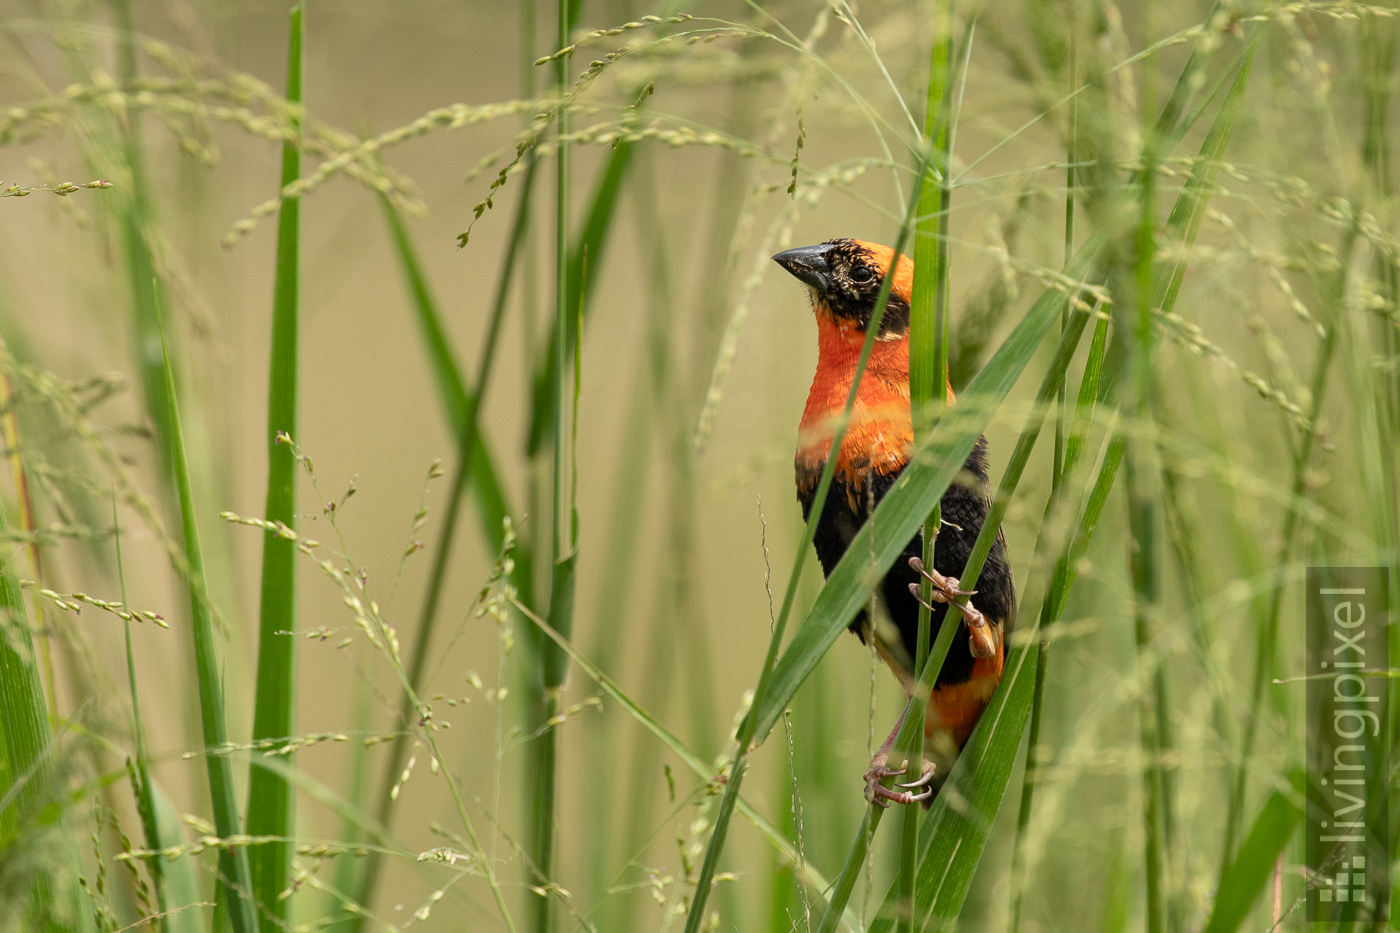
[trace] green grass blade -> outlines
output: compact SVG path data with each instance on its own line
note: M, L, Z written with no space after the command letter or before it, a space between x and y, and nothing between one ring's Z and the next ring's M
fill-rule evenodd
M914 271L911 300L909 389L911 410L933 424L947 402L949 267L948 229L951 194L949 171L951 160L951 101L954 67L952 51L953 3L946 0L936 18L936 32L931 47L923 142L932 154L931 167L936 170L938 184L923 183L915 226ZM905 807L903 813L899 875L901 907L912 904L918 850L917 841L921 807ZM895 748L895 760L921 762L924 758L924 721L926 697L917 690ZM931 627L931 584L926 579L921 582L921 600L916 626L915 676L921 675L928 660L928 645ZM936 501L924 521L922 561L933 567L936 539L941 525L940 502ZM905 931L913 910L901 910L901 923ZM869 820L872 833L879 821Z
M1189 244L1195 243L1232 129L1241 109L1262 31L1256 29L1249 39L1228 91L1200 149L1190 177L1182 193L1175 202L1166 224L1169 234ZM1160 271L1154 279L1152 306L1168 310L1174 307L1185 273L1186 263L1184 259L1168 266L1164 274ZM1161 154L1164 158L1169 153L1164 149Z
M869 845L886 809L870 805L857 831L856 838L850 848L841 872L831 890L831 895L818 927L818 933L835 933L848 903L865 862Z
M380 194L380 202L402 270L432 369L440 401L454 436L460 437L464 428L469 401L464 379L442 324L437 302L404 219L387 196ZM528 191L528 181L523 186Z
M1291 776L1292 792L1275 790L1265 802L1234 861L1225 873L1203 933L1233 933L1241 926L1272 872L1279 856L1288 843L1303 815L1300 805L1302 795L1302 774L1296 773Z
M1151 440L1139 430L1130 435L1126 458L1127 538L1125 542L1133 597L1136 668L1152 685L1138 693L1139 743L1145 764L1141 772L1146 884L1146 926L1149 933L1178 929L1172 880L1172 834L1170 776L1162 764L1162 756L1170 743L1164 658L1157 648L1156 613L1161 585L1157 506L1159 474ZM1155 334L1152 297L1157 219L1156 178L1159 140L1154 130L1144 132L1141 156L1144 168L1137 175L1138 217L1131 253L1109 278L1114 295L1115 336L1125 347L1124 356L1131 360L1131 383L1126 409L1131 420L1140 427L1152 425L1151 368ZM1151 100L1155 88L1151 71L1145 72L1143 92Z
M951 54L952 4L944 1L942 10L936 14L938 33L931 48L924 134L925 142L933 154L933 168L938 173L940 184L926 184L921 193L914 236L914 269L910 313L910 366L909 379L911 406L921 413L935 397L943 398L943 387L946 377L946 336L937 326L940 315L945 315L947 243L940 235L942 224L946 221L947 171L946 148L949 136L947 112L952 83L953 58Z
M159 308L164 304L162 282L158 276L147 233L153 214L140 137L140 115L132 112L125 122L123 155L132 179L131 190L120 195L126 202L117 211L128 280L132 292L134 354L138 365L146 408L154 424L161 454L160 469L165 472L173 461L171 426L168 420L170 405L163 373L164 361L158 350L161 329ZM137 41L132 19L131 0L115 0L113 7L121 38L118 48L118 77L124 86L130 87L138 79Z
M1039 624L1044 633L1032 647L1036 666L1030 715L1027 761L1025 765L1012 862L1012 908L1011 929L1013 933L1019 928L1025 882L1021 848L1033 808L1039 763L1037 759L1045 682L1052 642L1043 636L1054 622L1048 613L1062 599L1065 581L1065 560L1057 561L1048 592L1042 606ZM1070 433L1064 444L1064 453L1052 492L1046 504L1043 522L1048 521L1062 501L1065 478L1070 475L1082 450L1098 389L1107 341L1108 317L1102 316L1096 321Z
M165 416L171 428L171 473L176 481L182 520L203 736L209 788L216 832L223 839L242 833L231 761L226 755L208 752L228 742L221 668L204 579L203 561L174 382L161 327L161 335L168 410ZM257 929L247 848L237 847L221 850L218 858L220 885L234 933L253 933Z
M632 144L624 143L614 146L597 180L582 231L570 250L567 244L567 158L564 151L559 152L560 198L556 232L556 314L543 350L542 363L534 376L527 436L527 454L534 459L562 421L560 407L563 361L574 355L613 225L625 177L632 160ZM553 850L554 742L552 730L539 739L531 766L536 782L532 789L530 836L537 866L547 873ZM567 608L570 629L573 610L574 577L572 564L562 568L556 553L551 578L550 619L565 623L557 614ZM549 719L551 703L558 701L549 694L547 669L542 680L544 694L535 696L535 708L542 721ZM560 0L561 37L577 18L581 3L569 5ZM541 645L543 667L560 666L564 659L551 645ZM536 929L548 924L548 901L537 901ZM528 578L518 578L519 586L528 601L531 588ZM556 78L562 88L567 80L562 59ZM561 113L558 132L566 133L567 116ZM555 460L556 493L562 464ZM556 497L554 515L559 519L559 502Z
M546 358L546 375L549 394L548 419L552 466L551 481L550 531L552 571L548 613L550 627L566 639L572 636L578 533L576 482L577 403L583 310L582 291L574 287L574 269L586 276L587 253L586 246L576 260L569 248L570 151L566 141L571 118L567 108L560 108L557 118L556 187L554 243L555 300L553 329ZM554 872L557 759L557 730L549 729L539 740L533 778L531 851L538 884L550 885ZM556 643L546 643L539 659L546 722L558 715L568 658ZM552 928L553 897L542 897L532 901L535 933L549 933ZM568 45L574 14L569 0L557 0L557 47ZM573 441L566 437L567 382L566 377L570 355L574 363ZM569 81L567 60L560 58L555 67L555 91L562 96ZM578 303L569 302L576 291Z
M565 275L566 288L565 307L572 309L582 307L586 318L612 229L624 181L632 160L633 146L629 143L621 143L613 148L597 180L583 228L568 254ZM537 454L548 439L554 402L551 390L560 349L557 345L559 330L557 323L551 330L544 350L543 363L534 379L527 450L531 456ZM578 336L577 328L570 323L565 323L566 343L562 350L565 359L572 355L574 343ZM584 276L583 256L588 256L589 275Z
M172 844L162 833L157 811L141 710L131 633L131 618L123 618L124 644L131 704L135 759L128 762L138 814L142 824L146 847L153 850L161 850ZM167 860L158 856L146 862L155 892L158 909L163 913L170 911L170 899L167 894L165 871ZM112 503L113 537L117 573L123 607L129 607L121 549L121 533L115 490Z
M0 547L0 623L5 629L0 640L0 709L4 710L0 767L0 829L7 835L51 802L60 789L55 784L53 737L27 611L12 560L9 544ZM54 890L54 877L46 866L35 866L28 891L26 925L43 930L71 929L63 919L79 920L81 915L75 915L76 898ZM66 862L76 863L76 855L61 830L45 839L45 846L56 843L68 849ZM0 537L9 535L4 508L0 501Z
M402 216L386 197L381 196L381 202L432 368L443 410L460 448L466 429L471 399L442 324L439 307ZM478 426L470 458L469 477L471 490L477 502L481 532L492 553L499 552L504 539L502 521L511 511L500 482L488 439ZM517 549L515 576L528 603L532 564L528 550ZM530 185L528 178L522 184L522 201L526 201ZM446 516L444 522L456 521L455 516ZM521 235L513 230L512 239ZM498 294L497 302L505 300Z
M299 437L299 384L300 198L288 198L280 203L274 289L267 430L268 482L265 519L295 529L298 465L290 441ZM296 732L297 666L297 601L295 542L270 531L264 531L257 676L252 739L273 741L278 749ZM247 822L249 834L276 837L274 841L251 848L248 854L262 933L276 933L287 919L291 900L280 896L291 880L292 837L295 831L295 791L280 775L257 766L256 755L250 770ZM286 96L289 102L301 102L304 52L304 7L298 4L291 12ZM290 140L283 146L281 184L283 189L300 178L300 149Z
M165 900L161 909L169 914L161 921L164 933L204 933L210 926L201 921L210 914L201 910L203 904L195 860L188 858L170 858L161 855L152 861L159 864L164 887ZM152 799L152 809L156 832L163 849L181 845L187 842L179 814L158 784L149 788Z

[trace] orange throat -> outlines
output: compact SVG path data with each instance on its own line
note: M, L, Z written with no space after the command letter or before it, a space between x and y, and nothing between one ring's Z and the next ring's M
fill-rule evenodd
M871 469L886 474L897 472L907 461L913 440L909 387L909 344L907 334L896 338L877 339L860 384L850 422L837 456L836 476L856 486ZM816 310L819 354L817 367L801 421L796 463L799 487L814 487L827 459L839 417L843 412L865 340L865 333L819 306Z

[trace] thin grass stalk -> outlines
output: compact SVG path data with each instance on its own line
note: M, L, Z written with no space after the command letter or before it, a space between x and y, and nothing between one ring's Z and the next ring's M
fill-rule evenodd
M26 549L35 581L44 586L43 562L27 474L23 464L18 417L9 372L0 368L0 428L8 455L20 519L21 530L31 537ZM52 720L58 716L58 709L52 652L43 600L35 599L33 605L48 710ZM4 341L0 338L0 356L9 356Z
M1013 842L1010 884L1012 894L1010 932L1019 931L1025 883L1023 845L1033 807L1043 709L1044 688L1048 665L1048 643L1041 637L1030 647L1035 653L1035 681L1033 687L1027 746L1016 831ZM1063 257L1066 268L1073 256L1079 100L1077 95L1069 104L1067 139L1065 212ZM1046 507L1046 516L1050 515L1059 502L1066 471L1065 405L1066 393L1063 386L1057 396L1057 411L1053 454L1051 495ZM1102 318L1096 327L1081 385L1081 395L1092 379L1095 391L1088 397L1091 403L1097 389L1097 379L1102 365L1103 339L1106 335L1107 321ZM1068 42L1067 83L1071 90L1078 88L1078 33L1076 27L1077 0L1067 0ZM1048 598L1043 602L1040 623L1042 632L1048 624L1046 613L1052 600ZM1062 334L1068 322L1068 306L1062 312ZM1051 590L1061 581L1052 577Z
M1284 587L1280 581L1273 589L1264 627L1258 633L1248 714L1245 720L1238 756L1233 765L1219 878L1223 879L1234 859L1234 852L1242 820L1248 781L1248 765L1252 756L1267 685L1274 663ZM1323 342L1317 353L1311 385L1312 404L1308 413L1309 428L1305 430L1293 456L1291 494L1284 517L1277 562L1277 566L1286 566L1291 557L1302 520L1302 510L1299 504L1307 494L1307 475L1316 438L1318 421L1326 391L1331 361L1337 344L1337 326L1333 320L1326 325ZM1355 233L1353 228L1344 244L1340 259L1341 273L1332 298L1340 304L1345 294Z
M1079 103L1077 94L1069 103L1067 139L1065 215L1063 247L1063 267L1067 267L1074 252L1075 224L1076 173ZM1066 395L1063 387L1057 399L1057 418L1052 473L1052 493L1057 492L1064 475ZM1078 88L1078 35L1076 27L1077 0L1067 0L1068 59L1067 66L1068 86L1072 89ZM1062 332L1068 321L1068 307L1061 312ZM1041 649L1037 647L1037 663L1039 666Z
M265 519L295 530L297 523L297 462L290 442L299 437L299 404L300 198L288 198L280 202L273 305L267 429L268 485L265 507ZM297 672L297 554L294 541L268 530L264 532L258 658L252 740L272 742L270 754L276 754L296 732ZM251 848L248 854L261 933L278 933L289 915L291 898L281 897L292 876L292 837L295 831L295 790L280 774L258 767L259 755L251 757L247 821L249 834L271 837L271 841ZM299 4L291 10L286 97L293 105L301 103L304 53L304 4ZM300 179L300 148L296 140L287 140L282 148L281 189ZM300 119L294 116L296 132L300 133Z
M1055 620L1051 616L1052 607L1064 600L1067 571L1062 556L1053 569L1046 597L1042 603L1039 625L1040 636L1033 644L1036 665L1028 730L1027 751L1013 850L1011 875L1012 899L1010 930L1014 933L1019 927L1024 892L1026 883L1023 844L1033 807L1035 787L1039 779L1038 769L1043 763L1040 758L1040 734L1044 704L1044 694L1051 644L1050 629ZM1098 392L1107 343L1108 317L1100 316L1096 323L1076 405L1076 416L1042 521L1048 521L1062 502L1065 479L1077 464Z
M196 665L206 766L215 827L218 837L227 839L243 832L237 805L231 758L218 752L228 741L221 667L204 578L202 555L175 388L163 327L159 326L168 410L164 416L171 429L171 451L174 459L169 468L176 482L182 521ZM219 850L218 873L223 903L235 933L253 933L257 928L247 847L237 846Z
M910 408L929 422L923 433L929 433L947 401L949 261L947 236L951 195L950 180L951 104L954 70L952 48L953 0L941 0L941 9L934 14L935 32L931 45L923 143L932 154L930 169L937 174L937 184L923 183L915 229L914 270L910 315ZM903 813L900 863L901 933L909 930L917 865L918 825L922 807L906 806ZM907 747L896 746L895 760L908 760L912 774L922 768L925 740L923 725L927 698L916 692L907 717L910 739ZM921 580L921 603L918 613L914 674L918 678L929 658L931 583ZM922 534L924 564L932 568L941 519L941 503L936 503L925 522ZM872 831L879 822L867 817Z
M552 327L546 351L547 363L539 370L534 387L527 454L534 460L552 427L557 403L553 391L555 380L566 377L558 371L557 357L578 355L583 319L589 308L595 276L587 275L588 266L596 268L609 239L622 185L632 160L632 145L624 144L615 147L599 176L581 232L568 252L562 280L565 306L574 322L566 327L561 341L558 330ZM557 702L552 706L545 668L562 663L554 648L537 637L533 628L525 630L536 670L530 675L530 733L536 733L557 713ZM572 614L573 565L556 565L551 577L551 614L555 593L568 596L556 605ZM551 769L554 739L548 732L530 745L530 771L537 775ZM540 844L547 830L540 821L544 816L544 783L538 782L532 786L538 792L530 808L529 838ZM536 522L535 527L554 529L553 524ZM578 10L571 13L570 30ZM560 220L567 225L567 215ZM555 158L566 158L561 152ZM551 459L551 492L553 478Z
M1135 430L1127 447L1126 468L1128 503L1128 561L1134 596L1134 628L1139 671L1150 672L1151 689L1139 693L1139 728L1143 770L1143 790L1146 890L1146 928L1151 933L1171 928L1170 841L1167 777L1161 761L1168 739L1164 728L1167 715L1163 663L1157 639L1155 615L1160 589L1156 506L1157 473L1148 442ZM1128 409L1138 426L1151 424L1152 345L1154 341L1153 268L1155 252L1157 139L1150 127L1144 131L1143 169L1138 178L1140 212L1130 270L1114 270L1109 279L1118 283L1114 312L1121 320L1116 332L1125 344L1131 335L1132 385ZM1144 107L1150 107L1152 68L1144 70Z
M439 398L452 433L460 450L466 428L469 403L469 392L442 324L440 310L403 217L387 196L381 195L380 201L395 247L433 370ZM470 489L477 502L481 534L492 553L499 553L504 540L503 519L514 512L505 499L488 439L478 426L470 458ZM532 603L532 549L517 546L514 577L527 595L526 601ZM526 190L532 190L531 169L535 160L526 154L526 177L522 182L522 199L529 200ZM459 516L455 512L443 521L455 523Z
M337 858L333 891L325 892L323 916L335 918L326 928L332 930L353 930L357 922L356 916L346 911L342 898L346 896L353 898L361 893L365 867L363 859ZM365 801L370 789L367 778L369 770L369 754L362 741L351 745L347 799L354 812L343 816L339 838L346 846L353 846L361 837L360 820L354 815L366 811ZM357 732L368 733L372 726L372 697L369 685L357 677L354 690L353 727ZM368 646L363 644L359 648L361 664L368 654Z
M737 746L725 791L708 844L687 919L685 933L698 933L704 918L704 909L745 772L747 753L758 729L759 717L794 601L807 555L833 479L837 458L833 453L839 450L849 424L860 383L864 375L889 299L895 273L913 224L927 169L927 159L921 160L916 181L894 247L895 258L885 275L866 329L866 336L842 413L836 421L827 459L814 496L809 518L797 550L782 606L774 626L769 646L748 714L744 718L737 733Z
M123 128L124 157L131 175L131 186L124 208L118 212L122 244L133 301L135 354L139 367L146 408L154 424L161 453L160 468L167 471L173 461L172 427L168 421L170 402L166 395L162 355L156 352L161 329L159 308L166 304L147 237L153 214L140 137L141 119L139 110L127 113ZM111 0L120 36L117 51L118 78L124 88L132 88L139 76L136 33L134 27L130 0ZM165 472L162 477L168 482L173 478Z
M1392 567L1397 560L1395 476L1384 468L1393 461L1397 437L1389 430L1385 379L1376 365L1371 317L1374 312L1364 307L1355 289L1348 288L1333 317L1338 331L1344 373L1347 377L1346 394L1351 403L1355 435L1353 442L1362 495L1374 543L1367 551L1367 561ZM1388 871L1378 882L1372 880L1367 900L1374 898L1379 908L1369 916L1374 930L1384 928L1391 899L1391 884ZM1367 780L1363 794L1367 800L1383 800L1391 793L1388 769L1377 769ZM1393 582L1382 586L1387 607L1397 604ZM1392 848L1396 844L1386 835L1394 824L1394 817L1388 815L1392 825L1378 831ZM1356 195L1353 209L1359 215L1362 196ZM1381 327L1394 327L1388 319L1380 318ZM1318 534L1319 551L1324 539Z
M128 759L128 766L135 778L134 787L137 810L142 824L146 847L154 852L166 848L168 843L162 837L157 819L148 754L142 717L131 634L131 621L125 583L116 495L112 500L113 536L117 573L122 605L128 614L122 620L129 693L132 706L132 721L135 756L134 762ZM156 856L147 860L146 864L156 896L156 904L162 914L170 910L166 888L163 857Z
M547 637L592 681L611 697L630 715L698 776L708 782L719 783L725 776L688 747L647 710L619 687L610 677L544 620L519 601L517 594L510 594L511 603ZM741 797L735 809L786 857L796 863L796 856L790 841ZM819 893L828 889L831 884L809 863L804 863L803 879L810 889ZM853 929L858 928L850 922L855 918L847 916L847 924Z
M552 628L568 639L572 631L577 539L576 510L566 472L566 453L573 455L572 445L566 449L565 425L568 334L573 330L569 294L570 261L568 224L569 154L566 138L569 131L569 115L565 107L557 116L555 247L555 304L550 419L552 473L551 492L551 587L548 619ZM554 871L555 829L554 822L557 769L557 729L550 728L539 739L538 759L534 777L532 857L538 885L548 888ZM547 644L541 658L544 715L547 723L558 714L568 658L557 645ZM548 893L532 902L535 933L549 933L552 927L553 897ZM570 0L557 0L557 48L568 45L572 24ZM568 84L568 61L562 58L555 63L556 92L562 96Z
M1388 118L1399 35L1394 25L1378 19L1364 24L1363 40L1366 122L1363 156L1382 220L1393 228L1396 209ZM1388 551L1383 560L1390 567L1389 618L1400 618L1400 539L1400 482L1396 451L1400 444L1400 370L1392 366L1387 374L1375 373L1376 432L1380 437L1381 474L1386 488L1384 539ZM1372 273L1381 294L1391 309L1400 307L1400 263L1385 251L1376 250ZM1395 327L1382 320L1380 345L1385 358L1393 361L1400 357L1400 335ZM1400 692L1392 691L1390 714L1390 748L1400 747ZM1400 667L1400 642L1390 640L1390 667ZM1392 814L1391 861L1400 850L1400 833L1394 830L1396 816Z
M675 315L664 230L660 230L654 161L646 156L633 175L638 226L643 246L641 260L649 270L646 338L640 349L635 384L628 407L612 499L612 513L594 617L598 622L589 656L606 673L615 674L628 637L638 637L625 606L635 578L635 551L641 537L636 533L646 494L650 460L648 443L661 420L661 401L674 393L669 376L670 339ZM617 776L607 763L616 757L617 728L608 717L600 717L592 726L596 738L589 742L599 755L590 777L592 807L589 816L589 838L606 841L600 857L593 860L593 889L595 897L604 898L614 858L616 811L612 789L617 786ZM643 820L650 810L654 761L639 744L625 800L628 814L620 841L627 856L636 851L644 839ZM649 697L660 690L673 656L669 641L674 625L655 625L650 636L656 642L667 641L663 650L647 650ZM634 898L615 903L612 919L623 929L631 928ZM652 618L661 618L665 609L653 613Z
M535 161L528 164L514 221L498 279L486 336L482 344L475 385L471 391L462 390L457 460L439 537L435 546L407 675L415 693L422 692L434 630L464 496L476 476L478 487L483 479L479 421L480 403L489 386L516 266L528 227ZM400 217L385 204L407 270L418 273L408 275L424 322L430 329L439 328L440 319ZM393 801L389 792L403 768L409 736L401 731L393 738L380 781L381 792L375 818L385 827L393 826ZM372 900L382 873L383 853L373 852L367 857L357 902L368 905ZM442 379L447 386L462 385L445 340L430 340L443 370ZM415 715L412 697L406 693L401 700L397 721L406 722ZM531 563L524 552L515 573L523 586L528 582ZM366 918L358 918L361 930Z

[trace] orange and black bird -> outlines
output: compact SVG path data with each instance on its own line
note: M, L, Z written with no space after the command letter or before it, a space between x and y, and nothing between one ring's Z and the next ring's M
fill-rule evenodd
M1013 578L1000 528L977 583L975 597L960 605L955 597L975 595L959 589L959 579L989 510L986 439L980 436L960 475L941 498L941 526L935 542L933 568L922 567L923 531L911 539L876 591L890 625L879 625L863 609L849 629L877 650L909 695L913 693L921 575L932 583L931 636L936 636L952 604L962 615L957 624L967 624L969 638L955 637L930 697L925 723L929 755L918 777L893 791L879 783L883 777L907 773L907 767L889 768L886 760L900 725L896 725L865 774L867 798L881 805L922 801L928 806L1001 681L1007 636L1013 626L1016 603ZM909 324L914 262L902 255L895 269L891 291L837 458L832 483L815 531L814 546L825 574L830 575L864 523L910 461L913 442L909 380ZM818 364L802 418L795 467L798 497L808 520L821 475L831 451L835 422L843 411L882 283L895 254L890 247L851 239L838 239L779 253L772 258L809 288L818 332Z

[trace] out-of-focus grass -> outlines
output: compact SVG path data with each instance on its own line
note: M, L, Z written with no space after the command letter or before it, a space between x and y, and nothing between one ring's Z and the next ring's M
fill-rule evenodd
M1273 681L1300 663L1298 579L1306 562L1396 565L1399 413L1397 242L1391 142L1396 26L1392 8L1337 1L1306 7L1080 2L747 5L525 4L518 37L492 7L428 2L385 11L327 8L308 37L306 108L270 88L287 23L247 4L228 17L138 7L2 9L0 284L10 345L7 451L27 478L33 517L5 534L45 568L5 617L2 730L12 745L35 716L56 731L7 756L0 787L53 786L34 815L9 805L0 844L0 930L49 899L54 928L118 930L167 909L169 929L310 928L353 919L367 928L693 929L989 928L1238 929L1275 923L1266 889L1282 852L1282 927L1302 926L1296 771L1303 739L1296 688ZM879 566L923 524L977 432L986 431L1022 607L1006 682L931 814L905 813L905 846L877 842L857 776L898 705L893 680L841 632ZM874 521L873 543L824 585L804 545L788 466L813 355L800 286L766 273L777 248L839 236L891 239L903 228L915 244L917 404L937 396L943 346L961 403L919 435L925 451ZM214 532L207 585L193 531L220 511L258 513L268 404L285 415L296 391L264 392L267 292L300 244L302 418L273 478L292 496L251 523L285 558L263 641L301 649L297 708L250 676L256 627L238 607L257 589L253 536ZM176 465L181 421L236 462ZM234 801L247 779L297 795L297 820L253 788L245 836ZM101 842L80 856L26 845L58 825ZM124 585L182 635L134 624ZM300 243L257 226L276 211L284 229L305 199ZM341 497L285 485L360 474ZM302 166L269 201L278 149ZM424 466L440 456L452 481L419 488ZM56 184L66 174L112 179L111 190ZM933 183L910 199L933 138ZM35 637L54 644L52 675L36 664ZM226 696L226 733L199 729ZM534 22L558 23L552 46L537 48ZM290 351L284 293L274 353ZM792 571L772 609L770 566ZM406 284L414 328L391 313ZM92 506L116 491L120 522ZM107 557L119 523L124 575ZM538 196L549 170L557 171L557 200ZM929 677L954 632L933 643ZM231 230L222 258L201 250ZM534 577L549 554L549 593Z
M203 746L216 837L228 840L243 836L245 822L237 806L232 763L224 748L229 742L224 685L203 567L202 550L182 432L173 372L165 342L160 310L157 306L157 331L161 341L169 446L172 459L169 469L177 488L184 546L184 572L188 589ZM258 924L247 849L241 845L221 846L218 862L220 905L234 933L252 933Z

